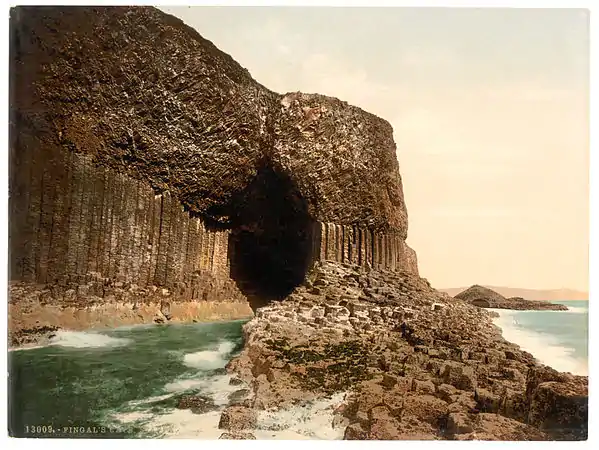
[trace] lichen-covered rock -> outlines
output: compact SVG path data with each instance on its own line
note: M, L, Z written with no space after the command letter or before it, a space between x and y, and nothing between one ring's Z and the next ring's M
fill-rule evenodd
M586 386L586 377L576 377L538 365L532 356L504 340L486 311L457 299L450 301L413 274L365 270L355 266L327 262L317 264L307 279L288 299L258 310L257 317L243 326L247 344L234 367L241 373L250 374L269 360L276 371L270 383L262 372L254 382L255 407L282 408L310 399L328 398L333 393L345 393L343 404L338 408L336 425L347 423L345 439L511 439L524 440L547 439L580 439L584 434L584 390L580 390L581 402L578 406L575 398L556 386ZM311 311L319 305L328 310L329 316L345 307L361 323L356 313L368 317L370 328L347 326L338 322L322 327L319 321L326 318L298 314L296 318L285 316L288 311ZM350 304L337 303L325 292L318 296L309 292L317 280L326 290L333 286L341 290L350 284L356 292ZM430 305L442 298L448 305L440 311L431 311ZM549 409L550 399L557 399L558 409ZM269 321L276 316L287 318L275 323ZM527 370L527 384L520 378ZM576 437L571 431L582 430Z
M242 406L233 405L224 410L221 416L218 427L221 429L233 430L237 431L238 430L252 429L256 427L257 419L257 413L254 409Z
M237 431L233 431L235 432L228 432L222 433L219 439L241 440L255 440L256 438L254 434L245 432Z
M553 381L539 383L533 391L529 406L527 420L529 424L536 426L550 433L566 434L566 439L586 439L588 434L588 394L587 385L580 380L573 380L565 382Z

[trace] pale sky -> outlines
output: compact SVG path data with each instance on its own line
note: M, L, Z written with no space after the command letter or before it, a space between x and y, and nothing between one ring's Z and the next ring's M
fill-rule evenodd
M165 7L161 9L179 17L250 71L255 80L280 93L295 91L315 92L340 98L388 120L393 125L409 218L408 243L418 253L420 273L438 288L483 284L542 289L561 288L588 290L588 173L589 143L588 14L585 10L529 9L367 8L282 8Z

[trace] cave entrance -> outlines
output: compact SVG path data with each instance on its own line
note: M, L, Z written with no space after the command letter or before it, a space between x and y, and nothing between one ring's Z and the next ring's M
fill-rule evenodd
M471 302L474 306L476 306L484 308L490 308L490 304L487 300L481 299L476 299Z
M291 293L295 287L302 283L313 260L312 249L314 222L308 213L307 203L301 195L294 182L286 175L265 164L259 169L255 178L238 197L235 202L235 208L231 221L232 229L229 240L231 275L240 289L248 298L253 311L274 300L281 300Z

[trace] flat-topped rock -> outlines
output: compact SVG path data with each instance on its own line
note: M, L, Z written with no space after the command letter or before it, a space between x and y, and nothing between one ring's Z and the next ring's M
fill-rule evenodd
M567 306L560 304L556 304L548 302L527 300L521 297L515 297L507 298L488 288L479 285L475 285L456 295L455 298L463 300L479 307L488 308L522 310L547 310L564 311L568 310Z

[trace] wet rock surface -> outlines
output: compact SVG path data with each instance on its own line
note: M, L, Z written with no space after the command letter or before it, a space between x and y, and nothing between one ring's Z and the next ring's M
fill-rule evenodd
M232 432L228 432L222 433L219 439L241 440L254 440L257 438L251 433L250 433L239 431L236 431Z
M8 340L10 347L25 347L33 345L45 345L53 337L60 328L55 326L37 325L30 328L21 328L9 333Z
M546 301L538 301L526 300L521 297L513 297L507 298L496 292L488 288L479 285L474 285L454 297L460 299L479 307L488 308L523 310L547 310L564 311L568 310L567 306L561 304L557 304Z
M178 409L190 409L192 413L198 414L202 414L207 412L212 411L218 410L218 406L208 397L203 396L199 395L195 395L191 396L184 396L179 399L177 406Z
M345 392L345 401L336 409L335 427L343 426L345 439L565 440L584 439L587 433L587 378L560 373L537 363L532 355L504 340L487 311L432 289L427 281L412 274L364 270L354 266L326 262L317 264L304 284L285 300L259 309L255 318L244 326L245 348L239 357L229 363L228 369L252 386L251 408L257 411L287 407Z
M235 405L227 407L223 413L222 413L218 427L221 429L225 429L233 431L237 431L251 429L255 427L257 422L257 413L254 409L238 405Z

